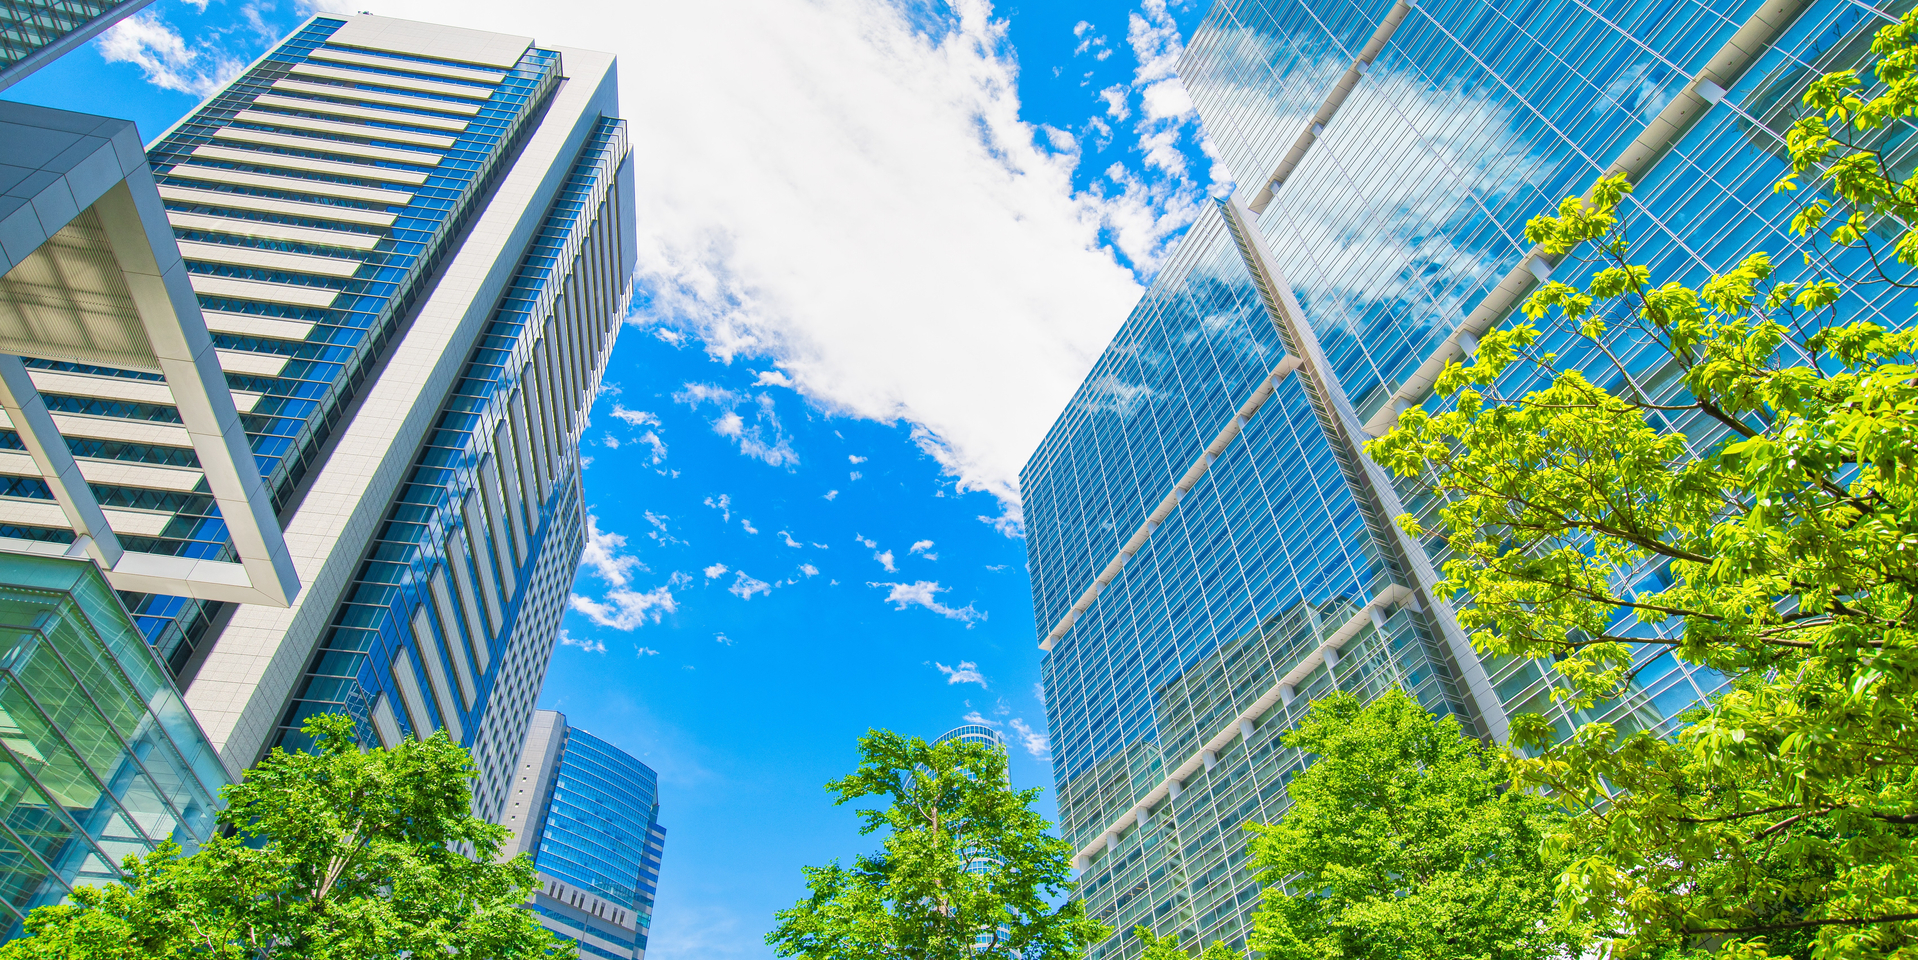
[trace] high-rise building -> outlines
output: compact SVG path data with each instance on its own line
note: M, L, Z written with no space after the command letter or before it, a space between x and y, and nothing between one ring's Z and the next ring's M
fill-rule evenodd
M31 133L0 138L8 194L0 218L7 273L0 285L0 353L0 399L11 421L0 450L0 552L88 555L100 566L172 673L231 776L277 745L301 746L300 723L316 711L351 713L369 744L443 729L476 755L476 813L497 818L583 546L577 439L628 302L633 262L631 168L611 55L537 45L528 38L362 15L313 18L155 142L142 162L130 124L6 104L0 118Z
M658 823L657 776L651 768L608 743L567 724L563 713L540 709L530 724L501 823L514 832L502 855L531 854L541 882L529 906L548 929L577 943L582 955L612 960L643 960L657 890L666 829Z
M0 0L0 90L4 90L54 59L84 43L104 30L149 4L150 0Z
M1580 281L1590 268L1525 242L1524 223L1614 171L1638 185L1624 209L1640 258L1660 278L1695 283L1760 247L1797 280L1800 242L1787 233L1794 198L1769 191L1786 166L1781 138L1806 83L1863 58L1872 32L1899 13L1841 0L1734 0L1679 9L1645 0L1549 0L1521 8L1475 0L1357 3L1350 0L1219 0L1190 40L1179 73L1237 186L1199 216L1025 468L1021 482L1059 804L1092 914L1110 925L1243 944L1261 887L1247 865L1243 823L1283 817L1286 783L1308 760L1279 742L1314 697L1337 688L1369 697L1394 684L1484 736L1502 740L1511 713L1543 712L1563 731L1599 718L1629 729L1664 725L1718 682L1654 651L1647 654L1630 697L1587 713L1552 702L1550 664L1477 655L1434 588L1443 541L1408 536L1391 520L1410 511L1436 531L1435 502L1370 462L1362 448L1412 405L1443 406L1430 387L1446 360L1465 355L1545 277ZM1683 390L1659 349L1629 324L1615 326L1604 348L1566 354L1596 382L1659 399ZM1889 302L1855 292L1845 308L1905 323ZM1094 950L1100 958L1136 955L1136 940L1117 936ZM1837 274L1869 265L1844 253ZM1658 583L1660 568L1632 573Z
M172 840L190 853L211 836L227 774L175 690L165 670L117 600L98 567L88 559L51 556L11 556L0 562L0 773L7 783L0 795L0 940L19 935L24 916L34 908L63 901L75 884L99 884L118 879L121 860Z

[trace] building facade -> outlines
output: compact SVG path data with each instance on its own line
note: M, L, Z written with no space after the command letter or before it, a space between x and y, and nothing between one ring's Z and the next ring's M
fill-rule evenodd
M4 90L54 59L75 48L149 4L151 0L0 0L0 90Z
M659 823L657 776L651 768L608 743L567 724L563 713L540 709L530 724L501 823L514 832L502 855L530 854L541 883L528 906L548 929L575 942L582 955L607 960L643 960L657 891L666 830Z
M172 840L190 853L211 836L227 777L217 755L182 702L164 668L122 607L99 568L87 558L13 556L0 561L0 773L7 783L0 799L0 940L21 934L23 917L34 908L64 901L73 885L119 880L121 859Z
M628 302L633 261L630 153L610 54L538 46L531 39L364 15L312 19L154 143L146 153L167 213L301 589L286 605L231 603L201 592L126 591L130 609L172 668L229 770L237 774L275 745L301 746L303 718L320 710L351 713L369 744L442 729L476 755L476 814L497 818L583 545L577 440ZM186 497L157 523L165 547L190 557L217 557L231 549L222 515ZM153 460L173 455L158 445L136 453Z
M1443 406L1430 387L1446 360L1466 355L1546 277L1579 282L1588 268L1523 241L1524 222L1615 172L1638 185L1624 210L1639 256L1660 278L1695 283L1762 248L1789 274L1800 269L1800 242L1788 234L1793 198L1773 195L1792 107L1811 78L1859 62L1874 31L1905 10L1823 0L1734 0L1677 9L1640 0L1549 0L1520 9L1476 0L1419 3L1331 0L1219 0L1190 40L1179 73L1237 185L1197 219L1021 474L1062 830L1076 848L1089 910L1109 925L1243 945L1261 888L1247 865L1243 823L1283 817L1286 784L1307 759L1279 742L1315 697L1337 688L1369 697L1395 685L1483 736L1503 740L1510 714L1543 712L1563 731L1600 718L1628 729L1665 726L1718 682L1649 651L1631 696L1589 714L1552 703L1550 665L1478 655L1435 590L1444 543L1410 537L1390 521L1410 511L1434 531L1436 504L1365 458L1362 446L1414 405ZM1596 382L1664 398L1682 389L1654 343L1618 324L1600 349L1567 354ZM1888 294L1854 290L1846 309L1902 325ZM1100 958L1136 955L1134 939L1117 936L1094 950ZM1497 389L1514 396L1532 385L1510 378ZM1869 265L1839 257L1839 275Z

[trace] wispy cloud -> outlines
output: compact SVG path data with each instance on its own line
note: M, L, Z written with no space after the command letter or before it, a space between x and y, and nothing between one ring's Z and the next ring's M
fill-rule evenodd
M688 383L673 396L675 401L696 409L706 405L720 408L721 413L711 424L715 432L734 441L742 454L772 466L797 467L799 458L777 417L775 402L770 394L762 393L755 395L730 390L709 384ZM753 416L751 423L738 411L744 406Z
M874 559L881 564L887 572L896 572L897 569L893 552L890 550L874 554Z
M597 516L589 511L587 519L587 540L580 564L611 586L620 587L628 585L632 572L645 569L643 563L636 557L623 552L628 540L624 535L600 530Z
M797 569L805 576L809 578L818 575L819 571L815 565L807 563L802 565Z
M1033 729L1021 719L1015 717L1010 720L1010 725L1021 744L1034 759L1050 760L1049 739L1045 733Z
M721 494L716 497L711 496L705 497L703 504L721 512L723 522L730 522L730 507L731 503L729 495Z
M760 531L751 524L750 520L742 518L741 523L742 528L746 533L755 535Z
M650 426L659 427L660 422L656 415L645 411L637 411L628 409L616 403L609 414L615 418L635 427Z
M848 459L851 464L856 465L866 462L868 458L864 456L854 455L849 455Z
M636 657L643 658L647 656L657 656L660 652L659 650L644 646L635 646Z
M728 592L745 600L750 600L756 593L770 594L774 586L764 581L754 578L743 571L738 571L734 583L728 588Z
M718 578L729 572L729 567L723 563L716 563L704 568L703 569L704 576L709 580Z
M782 539L785 545L791 548L802 549L804 545L800 542L793 539L788 531L782 530L777 533Z
M648 622L658 624L665 614L677 612L677 604L668 587L661 586L649 591L641 592L625 588L617 588L609 591L601 601L575 594L569 600L571 608L583 614L597 624L619 630L630 631Z
M975 663L968 661L960 661L956 667L951 667L935 661L933 665L946 676L948 685L953 685L965 683L975 683L984 688L988 687L987 682Z
M221 89L245 69L245 60L231 56L217 44L189 45L182 35L152 11L142 11L116 24L101 35L97 48L108 63L131 63L140 69L149 83L164 89L205 97Z
M588 637L573 637L567 630L561 630L557 639L559 645L565 647L575 647L590 653L605 653L606 649L604 642Z
M895 604L895 609L903 610L910 606L920 606L948 619L964 622L970 627L973 623L984 621L987 615L970 604L960 609L939 603L936 595L948 592L950 588L943 587L935 581L918 581L913 583L869 582L868 586L889 588L890 592L884 600Z

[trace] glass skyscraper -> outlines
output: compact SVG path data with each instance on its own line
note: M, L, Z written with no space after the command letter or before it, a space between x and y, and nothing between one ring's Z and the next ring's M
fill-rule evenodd
M1550 702L1550 665L1477 655L1434 589L1443 541L1408 537L1391 520L1411 511L1435 531L1437 504L1368 461L1361 448L1413 405L1442 406L1430 387L1446 360L1466 355L1546 277L1580 282L1584 268L1526 243L1523 224L1608 173L1625 172L1638 187L1623 209L1640 258L1660 278L1696 283L1755 249L1768 249L1788 280L1803 267L1788 229L1793 198L1773 195L1791 108L1811 78L1859 62L1873 32L1912 5L1880 9L1847 0L1736 0L1675 6L1638 0L1547 0L1515 7L1476 0L1368 3L1343 0L1220 0L1191 38L1179 72L1237 185L1197 219L1021 474L1062 830L1075 848L1090 912L1110 925L1242 945L1261 889L1247 865L1243 823L1283 817L1286 784L1307 760L1278 742L1314 697L1338 688L1369 697L1394 684L1482 735L1502 740L1511 713L1543 712L1565 732L1588 719L1659 728L1718 682L1651 651L1628 698L1589 715ZM1655 345L1623 326L1599 349L1568 354L1596 383L1667 398L1683 388ZM1867 290L1844 308L1891 325L1908 319ZM1100 958L1136 955L1136 939L1119 935L1094 950Z
M63 901L75 884L99 884L118 879L121 860L170 840L191 852L211 836L227 775L163 669L92 561L61 557L10 557L0 564L0 800L0 939L20 934L23 916L34 908Z
M567 725L563 713L540 709L530 725L502 823L514 832L504 856L531 853L541 886L528 906L549 929L576 942L582 955L607 960L643 960L657 889L666 830L659 822L657 776L651 768L603 740Z
M52 60L82 44L114 24L149 4L150 0L0 0L0 91L5 89Z

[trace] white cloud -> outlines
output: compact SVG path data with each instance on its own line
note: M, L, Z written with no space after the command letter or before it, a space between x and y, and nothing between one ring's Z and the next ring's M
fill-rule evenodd
M862 473L858 471L851 471L849 477L849 481L856 481L862 478Z
M647 444L651 449L651 463L655 465L662 463L667 455L667 446L655 431L648 431L639 438L639 442Z
M979 671L976 663L965 661L960 661L957 667L950 667L938 662L932 664L947 677L947 684L952 685L963 683L975 683L984 688L988 687L987 681Z
M140 69L149 83L164 89L205 97L221 89L245 69L245 60L228 55L222 44L202 43L190 47L181 35L152 11L143 11L117 23L101 35L97 48L107 63L131 63Z
M725 645L730 646L734 645L734 641L723 632L715 634L715 642Z
M904 610L910 605L920 606L949 619L957 620L970 624L986 619L986 614L977 610L970 602L965 608L955 608L938 603L936 596L950 590L933 581L918 581L913 583L869 582L869 586L891 588L885 601L895 603L895 609Z
M728 566L722 563L716 563L707 567L703 568L703 573L708 580L715 579L729 572Z
M643 513L646 520L655 528L647 533L648 537L657 541L662 545L681 544L685 542L672 536L666 522L670 516L656 514L649 510Z
M855 541L869 549L876 549L877 545L876 541L856 533L855 536Z
M723 522L730 522L730 507L731 503L729 495L721 494L716 498L708 495L703 502L706 506L721 511Z
M1115 84L1099 91L1099 97L1106 102L1106 113L1117 121L1125 121L1130 115L1130 110L1128 106L1129 90L1125 85Z
M767 394L752 396L707 384L688 383L673 396L676 401L697 409L703 405L722 407L721 415L712 422L714 432L735 441L742 454L774 466L796 467L800 461L777 417L774 400ZM749 424L738 411L739 406L754 407L754 420Z
M986 565L985 569L992 572L1000 572L1006 569L1007 565L1005 564L997 564L993 565Z
M660 426L660 422L655 414L644 411L630 410L616 403L611 412L611 416L635 427L646 426Z
M834 489L829 491L823 495L823 499L830 501L836 498L839 492L838 490Z
M848 459L851 464L857 465L867 461L867 457L856 455L849 455Z
M575 594L570 597L570 606L599 625L629 632L649 621L656 624L661 622L664 614L676 612L677 605L668 587L660 586L650 591L640 592L622 587L609 591L603 601Z
M1010 724L1018 740L1033 758L1043 760L1050 759L1050 749L1048 736L1042 732L1034 730L1021 719L1015 717L1010 720Z
M1043 683L1039 682L1033 683L1033 696L1043 705L1046 701L1046 695Z
M581 565L592 570L599 578L614 587L623 587L629 583L632 572L645 569L639 558L622 553L628 539L623 535L599 530L597 516L589 511L587 519L587 542L581 558Z
M728 588L728 592L745 600L750 600L755 593L761 593L770 594L773 588L771 584L752 577L743 571L739 571L733 584Z
M749 534L756 534L760 531L752 525L748 519L742 518L741 522L743 530Z
M557 641L560 646L576 647L590 653L604 653L606 649L604 642L591 638L578 638L571 636L568 631L561 630L558 636Z
M803 548L803 544L793 539L788 531L782 530L777 533L782 539L785 545L791 548L799 549Z
M921 553L930 550L934 545L934 541L930 540L921 540L913 543L909 548L909 553L914 554Z
M660 651L649 647L641 646L635 646L636 657L642 658L649 656L655 656L659 655Z
M897 571L894 554L890 549L883 552L875 554L874 559L882 565L886 571L890 573Z
M800 565L798 569L805 576L809 578L818 575L819 571L817 567L809 563Z

